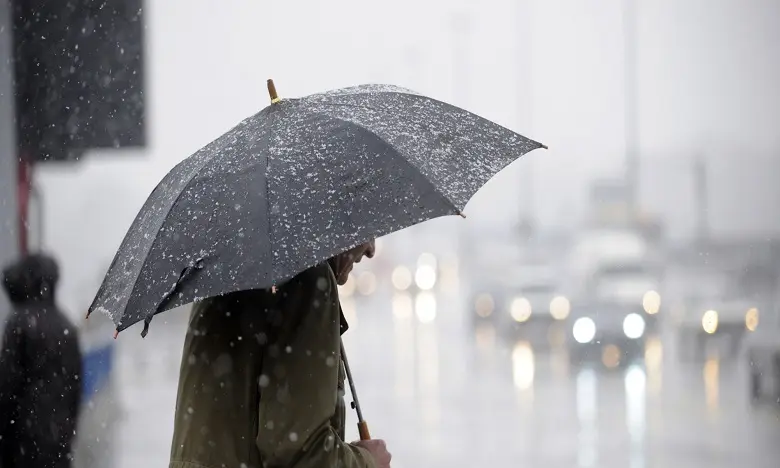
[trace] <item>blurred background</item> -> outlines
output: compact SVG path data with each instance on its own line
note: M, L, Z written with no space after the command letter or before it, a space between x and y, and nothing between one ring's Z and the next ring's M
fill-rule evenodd
M525 156L494 178L466 207L467 219L438 219L379 239L376 258L360 264L341 293L351 330L345 338L365 415L375 436L387 439L396 466L693 467L776 467L780 449L780 208L780 0L568 0L398 1L381 6L355 0L276 2L241 0L107 0L103 2L62 2L70 8L89 3L67 28L60 19L18 36L13 1L0 1L0 259L4 264L26 249L53 253L63 268L59 299L80 329L86 369L85 399L77 452L79 467L167 466L178 372L188 312L182 309L162 315L144 341L134 327L112 341L113 324L104 316L82 320L123 236L148 194L174 165L268 103L264 80L273 77L282 98L368 82L397 84L468 109L550 146ZM103 134L93 129L63 144L60 128L78 127L79 115L40 112L42 101L80 110L109 129ZM45 44L55 41L91 48L80 56L47 56ZM56 18L59 2L24 2ZM33 136L16 131L20 120L39 130Z

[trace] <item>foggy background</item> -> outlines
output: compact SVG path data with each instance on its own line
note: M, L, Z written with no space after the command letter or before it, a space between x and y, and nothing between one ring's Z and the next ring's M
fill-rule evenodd
M39 180L47 192L63 195L45 199L45 245L60 254L65 267L63 295L70 308L85 308L72 297L80 279L94 282L103 274L126 230L146 196L171 167L268 103L264 80L273 77L282 96L291 97L367 82L397 84L457 104L548 145L550 150L533 152L496 177L465 209L470 222L511 223L518 215L500 201L512 200L546 226L574 227L586 208L588 183L598 177L622 175L624 155L624 92L623 1L580 2L575 0L454 2L450 1L399 1L380 6L358 1L288 2L173 0L147 3L147 89L150 148L93 155L74 167L42 167ZM711 164L709 221L714 236L771 237L780 230L780 185L773 182L780 167L780 97L776 83L780 82L780 3L775 0L704 0L668 1L636 1L639 148L641 159L641 197L646 210L664 215L670 238L692 237L695 225L691 159L703 155Z
M81 162L38 164L35 182L43 197L41 246L59 259L62 271L59 299L76 324L105 324L108 332L82 334L86 350L107 344L113 327L106 318L82 320L127 229L147 196L173 166L269 103L265 80L272 77L282 99L363 83L392 83L461 106L550 147L527 154L491 180L458 217L434 220L381 239L376 258L361 264L340 294L351 331L344 337L373 434L387 439L396 466L695 467L777 467L780 430L780 160L780 0L480 0L277 2L252 0L147 0L144 7L147 148L89 152ZM93 400L80 443L120 467L166 466L187 311L175 310L156 319L145 341L135 326L116 339L110 388ZM600 182L630 180L627 162L633 153L637 166L637 218L657 220L663 235L646 242L637 224L603 215L611 203L593 199ZM564 318L552 320L552 304L546 296L541 315L552 323L540 333L510 305L536 287L572 303ZM577 322L591 317L617 329L619 344L578 337ZM641 300L619 307L598 295L606 284L643 288ZM633 338L622 321L628 311L643 318L641 338ZM714 327L701 314L721 313ZM597 347L594 356L582 349L588 342Z

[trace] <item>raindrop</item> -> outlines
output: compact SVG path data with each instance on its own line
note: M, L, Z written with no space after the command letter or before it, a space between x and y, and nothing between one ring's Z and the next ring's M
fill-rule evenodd
M263 388L268 386L270 382L270 380L268 376L264 374L262 374L258 379L258 383L259 387Z
M68 329L64 329L64 335L69 335L69 331Z
M214 363L213 370L215 376L217 377L222 376L231 372L232 368L232 359L228 353L222 353L216 360Z
M290 432L289 437L289 438L291 442L295 442L298 440L298 436L297 433L293 432Z
M333 367L335 364L335 358L332 356L328 356L325 361L326 365L329 367Z
M189 415L190 414L194 414L194 409L192 407L188 407L187 411Z
M290 354L292 351L292 347L288 345L285 349L286 353Z
M317 288L324 291L327 287L327 279L324 277L319 277L317 280Z

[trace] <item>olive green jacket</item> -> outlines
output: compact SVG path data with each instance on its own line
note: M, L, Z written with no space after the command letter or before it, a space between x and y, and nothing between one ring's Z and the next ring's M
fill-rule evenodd
M302 273L273 292L266 290L240 292L204 301L194 306L184 346L180 375L170 462L169 468L209 468L314 467L375 468L374 461L366 450L344 442L344 371L340 356L340 335L346 328L339 305L336 280L328 264L324 263Z

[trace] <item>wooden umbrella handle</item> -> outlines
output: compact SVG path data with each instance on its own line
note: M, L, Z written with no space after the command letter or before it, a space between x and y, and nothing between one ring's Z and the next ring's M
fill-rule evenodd
M268 79L267 82L267 87L270 99L272 104L276 103L280 100L277 93L275 85L272 79Z
M359 422L358 423L358 428L360 439L361 440L371 440L369 429L367 425L366 421L361 421Z

